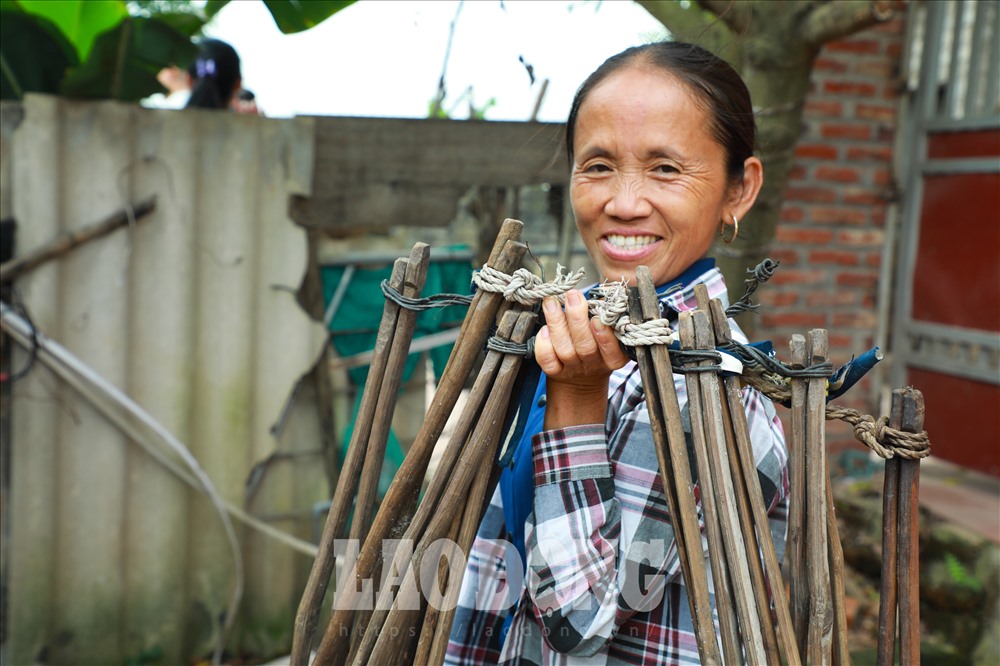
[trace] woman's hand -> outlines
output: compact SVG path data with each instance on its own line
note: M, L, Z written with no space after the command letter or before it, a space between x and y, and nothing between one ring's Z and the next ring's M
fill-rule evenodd
M542 303L547 324L537 334L534 347L536 360L547 377L547 386L545 428L549 430L576 425L604 423L607 404L608 379L613 371L625 365L628 360L611 329L595 318L591 319L587 303L580 290L570 290L566 295L565 311L555 298L548 298Z

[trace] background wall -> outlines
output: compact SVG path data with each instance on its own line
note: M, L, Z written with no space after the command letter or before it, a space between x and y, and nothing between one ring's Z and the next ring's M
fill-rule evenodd
M780 357L787 358L790 335L818 327L830 330L830 358L837 367L876 344L885 349L884 329L890 291L880 291L880 282L888 290L891 275L882 275L890 251L888 229L896 197L892 160L900 87L900 61L904 40L904 20L900 17L824 47L814 65L812 90L807 102L804 125L771 257L782 262L773 279L758 292L763 305L757 336L772 339ZM889 411L881 408L870 376L837 402L878 416ZM827 440L833 454L845 447L860 448L846 423L828 422Z

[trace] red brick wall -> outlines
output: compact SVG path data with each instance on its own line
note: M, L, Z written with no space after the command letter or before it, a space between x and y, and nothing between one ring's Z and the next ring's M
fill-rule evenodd
M825 46L817 58L812 75L812 89L805 108L803 128L771 256L782 263L772 280L758 292L763 306L757 337L773 339L780 358L787 359L790 335L818 327L829 329L831 362L838 366L875 345L879 272L883 258L886 216L893 189L891 155L898 105L897 80L904 35L902 17ZM867 381L836 402L879 416L878 407L872 399L870 386ZM855 441L848 426L837 421L828 425L827 438L832 453Z

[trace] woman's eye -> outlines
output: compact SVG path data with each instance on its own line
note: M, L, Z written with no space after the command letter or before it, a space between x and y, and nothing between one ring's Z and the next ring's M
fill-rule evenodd
M674 166L670 164L661 164L656 167L656 171L659 173L668 174L677 173L678 169Z
M606 164L600 163L596 163L586 167L585 171L589 173L604 173L610 171L610 167Z

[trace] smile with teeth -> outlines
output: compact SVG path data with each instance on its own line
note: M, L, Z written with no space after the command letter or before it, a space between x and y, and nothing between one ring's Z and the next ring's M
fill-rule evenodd
M659 237L649 235L637 236L627 236L610 234L604 237L607 242L615 248L630 249L640 248L655 243Z

